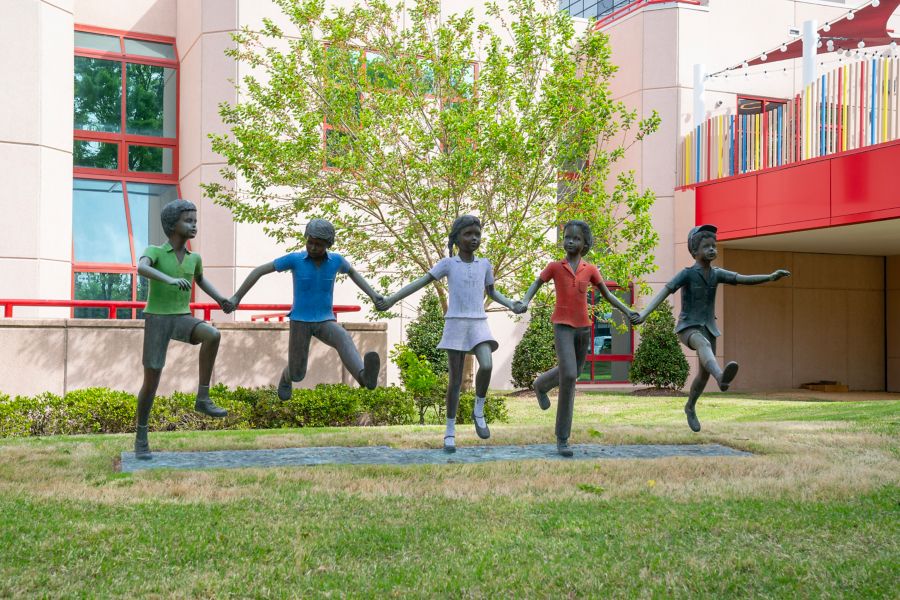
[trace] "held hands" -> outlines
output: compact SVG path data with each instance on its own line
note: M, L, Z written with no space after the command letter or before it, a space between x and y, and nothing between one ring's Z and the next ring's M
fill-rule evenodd
M186 291L191 289L191 284L188 280L181 278L175 279L177 278L170 278L169 284L176 286L181 290Z
M645 319L643 315L633 310L628 310L628 319L632 325L638 325L642 323Z
M514 314L522 314L526 312L528 305L520 301L515 301L511 309Z
M379 294L372 298L375 307L378 311L383 312L388 310L392 307L395 302L392 298L392 296L385 298Z
M228 314L232 312L236 309L236 304L230 299L221 298L218 302L220 307L224 313Z
M790 271L783 269L779 269L774 272L769 276L771 281L776 281L784 277L788 277L791 275Z

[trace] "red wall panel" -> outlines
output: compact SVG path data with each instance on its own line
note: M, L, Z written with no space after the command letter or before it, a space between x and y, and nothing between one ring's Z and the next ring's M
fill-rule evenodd
M716 225L720 233L726 233L730 231L751 229L756 227L757 176L749 176L735 179L722 181L708 186L698 186L696 190L696 218L698 224L707 223Z
M758 203L757 226L762 227L776 226L803 221L826 219L830 216L830 171L829 160L763 173L757 176L758 182Z
M891 145L832 159L831 185L832 189L832 216L837 217L869 212L892 209L900 207L900 157L900 145Z

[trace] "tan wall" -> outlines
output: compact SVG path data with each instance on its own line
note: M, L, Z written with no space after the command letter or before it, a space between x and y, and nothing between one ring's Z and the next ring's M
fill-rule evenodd
M885 279L886 285L886 312L885 317L886 321L887 371L887 391L900 392L900 256L890 256L886 258L886 275Z
M742 367L732 389L738 391L796 388L804 383L822 380L836 380L848 385L853 390L885 390L885 261L883 257L752 251L727 249L723 262L725 268L745 274L769 273L778 268L786 268L792 272L792 277L758 286L724 286L724 315L720 313L724 360L736 360Z
M4 319L0 321L0 393L12 395L31 395L49 391L59 395L71 390L97 386L137 393L141 385L143 369L141 365L143 322L135 320L52 319L48 320ZM213 323L223 334L211 384L223 383L229 386L255 387L276 384L287 359L288 323L242 323ZM159 390L162 395L177 391L196 391L199 346L171 342ZM319 383L356 383L343 367L335 350L313 339L307 377L299 387L312 387ZM379 385L386 385L385 362L387 346L386 325L382 323L343 323L360 352L376 351L383 359Z

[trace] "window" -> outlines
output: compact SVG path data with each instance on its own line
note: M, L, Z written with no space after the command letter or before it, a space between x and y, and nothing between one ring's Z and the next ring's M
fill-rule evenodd
M603 314L595 314L592 319L591 332L591 340L585 365L578 378L578 383L625 383L629 381L629 372L633 356L634 341L633 330L623 315L617 310ZM609 290L630 307L633 301L633 289L623 289L608 283ZM598 304L601 299L598 292L591 290L588 294L588 301L590 306Z
M178 67L176 50L172 39L79 26L75 32L73 168L73 250L72 297L78 300L146 300L148 285L136 272L137 260L148 245L163 244L166 239L159 221L161 206L179 196L177 184ZM75 318L106 318L106 309L77 308L72 312ZM118 309L117 318L142 317L141 311Z
M596 19L607 15L637 1L636 0L560 0L558 8L562 11L566 11L573 17L577 17L589 19Z
M757 115L771 112L786 104L784 100L771 99L767 98L743 96L739 96L737 99L738 104L737 107L739 115Z

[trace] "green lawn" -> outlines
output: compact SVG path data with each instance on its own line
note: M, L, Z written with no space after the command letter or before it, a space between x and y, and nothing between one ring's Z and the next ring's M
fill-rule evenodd
M742 395L712 394L701 399L698 413L705 429L696 435L685 426L681 400L581 393L577 399L573 443L722 443L757 453L751 458L677 458L624 461L527 462L436 466L335 466L304 468L116 473L113 459L130 446L130 436L81 436L0 441L0 597L245 597L347 596L498 597L828 597L897 598L900 591L900 400L850 403L765 401ZM383 444L401 447L438 447L442 436L438 426L150 434L156 450ZM545 413L528 397L510 400L510 424L492 426L494 444L552 442L554 409ZM461 428L460 446L480 444L469 425Z

